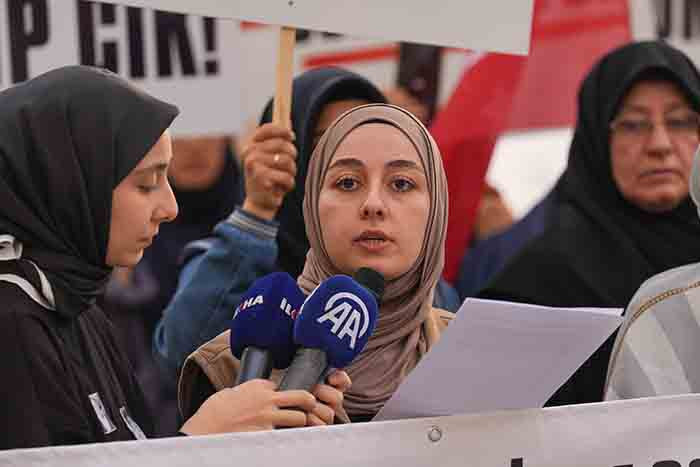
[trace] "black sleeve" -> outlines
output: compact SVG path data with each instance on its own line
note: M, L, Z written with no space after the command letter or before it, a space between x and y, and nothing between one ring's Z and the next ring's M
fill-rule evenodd
M3 378L0 393L0 449L37 447L83 441L89 431L88 425L80 416L83 412L75 395L74 387L66 374L61 358L61 353L45 322L33 315L3 309L0 315L0 374Z
M546 306L561 307L591 306L597 295L573 269L566 255L547 247L543 238L532 244L515 257L477 296L481 298L532 304Z

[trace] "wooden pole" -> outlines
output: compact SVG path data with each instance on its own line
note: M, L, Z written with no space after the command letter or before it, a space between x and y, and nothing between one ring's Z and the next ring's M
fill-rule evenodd
M294 50L296 38L296 29L284 26L280 30L278 57L276 76L276 89L273 107L273 122L291 129L291 101L294 58Z

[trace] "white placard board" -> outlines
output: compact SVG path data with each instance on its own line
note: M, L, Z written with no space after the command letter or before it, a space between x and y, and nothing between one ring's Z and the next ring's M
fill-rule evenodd
M526 55L529 49L534 0L491 0L487 2L479 0L441 0L437 2L427 2L396 0L357 0L351 1L307 0L231 0L118 0L124 4L222 18L231 18L315 30L336 32L361 37L420 43Z
M150 94L177 105L181 111L172 128L175 134L232 133L241 127L240 98L240 62L239 47L240 31L238 22L193 16L187 16L123 6L71 0L46 0L33 2L9 1L0 3L0 24L8 26L0 29L0 90L60 66L79 64L102 66L116 72Z

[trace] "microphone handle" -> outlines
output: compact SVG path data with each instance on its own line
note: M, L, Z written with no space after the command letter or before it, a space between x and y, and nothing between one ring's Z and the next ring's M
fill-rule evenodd
M298 389L310 391L325 376L328 365L326 353L322 350L318 349L304 348L299 348L296 353L279 386L279 390L296 390Z
M236 386L252 379L268 379L272 370L273 359L270 351L265 349L249 346L244 349L241 358L240 370L235 384Z

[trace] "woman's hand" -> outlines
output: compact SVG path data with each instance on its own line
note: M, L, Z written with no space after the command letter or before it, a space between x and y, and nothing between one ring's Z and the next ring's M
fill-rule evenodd
M269 380L255 379L232 388L224 389L209 397L192 417L184 423L180 431L189 435L197 435L236 432L270 430L280 427L302 427L307 425L307 414L319 412L319 405L313 395L304 390L294 390L277 392L275 383ZM328 414L322 410L324 418Z
M342 410L344 394L351 386L351 381L348 375L345 371L337 370L328 377L328 384L320 384L314 387L313 393L316 397L318 401L314 410L308 413L307 418L307 426L313 426L328 425L333 424L336 413Z
M246 196L242 208L246 211L263 219L272 220L276 214L286 194L294 188L295 184L297 151L293 143L294 139L294 133L282 126L271 123L267 123L257 128L245 148L241 156L245 175L245 184Z

